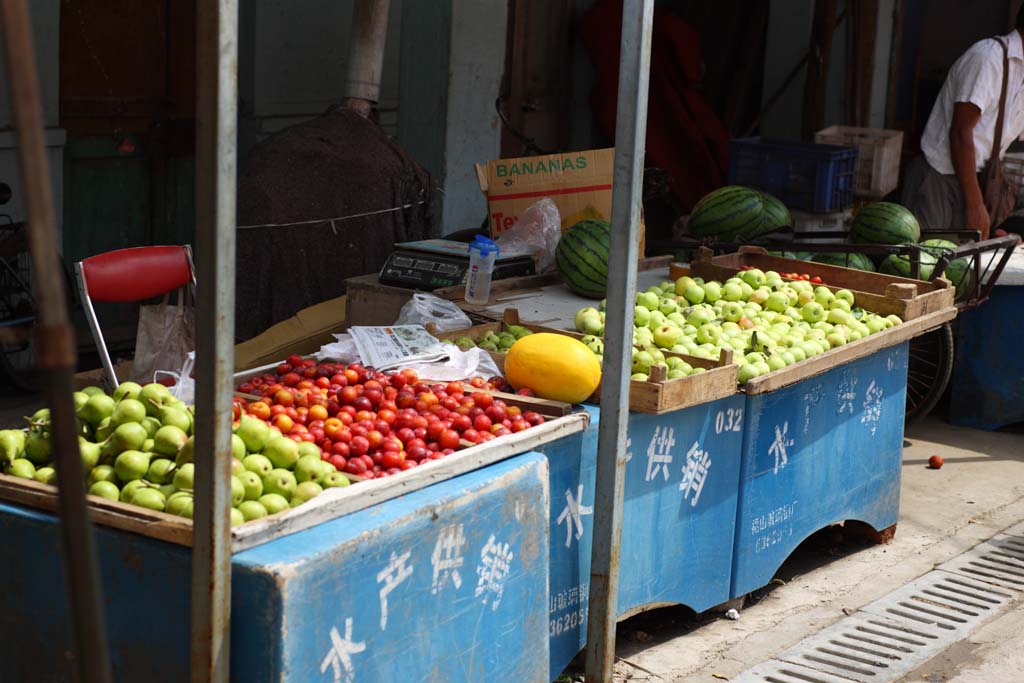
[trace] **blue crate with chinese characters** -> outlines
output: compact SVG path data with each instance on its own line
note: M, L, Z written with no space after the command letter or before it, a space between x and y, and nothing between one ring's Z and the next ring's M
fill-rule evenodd
M744 396L738 395L662 415L630 413L618 604L619 619L659 605L684 604L700 612L728 600L739 476L739 460L744 423ZM587 431L538 448L550 458L550 585L549 592L550 678L555 679L585 645L592 538L599 407L585 406L592 418Z
M548 493L547 459L536 453L522 455L237 554L232 559L231 677L233 681L327 682L432 680L453 681L544 681L547 675ZM189 679L190 550L108 527L96 528L110 643L116 680L178 683ZM59 553L59 528L55 516L0 503L0 530L10 553L0 567L0 582L18 588L6 594L0 641L0 681L72 680L68 608Z
M801 542L816 531L838 522L859 520L882 532L898 522L908 351L906 342L773 391L746 396L745 426L731 596L736 598L768 584L784 561Z

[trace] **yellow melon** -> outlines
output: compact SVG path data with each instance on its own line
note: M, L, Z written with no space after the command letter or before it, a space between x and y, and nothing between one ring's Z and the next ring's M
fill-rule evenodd
M515 342L507 354L504 367L507 380L516 389L529 388L540 398L575 403L581 402L593 394L601 381L601 365L592 351L585 345L573 337L550 333L536 333L524 337Z

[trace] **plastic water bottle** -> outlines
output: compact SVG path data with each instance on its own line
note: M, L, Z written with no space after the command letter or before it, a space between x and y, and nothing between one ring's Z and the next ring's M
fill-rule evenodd
M489 298L495 261L499 251L497 244L491 240L481 235L477 235L469 246L470 264L466 279L465 300L470 304L483 305L487 303Z

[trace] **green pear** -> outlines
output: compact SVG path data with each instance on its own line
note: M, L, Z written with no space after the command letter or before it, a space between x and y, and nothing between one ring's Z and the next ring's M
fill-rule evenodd
M319 482L323 473L320 463L325 462L318 456L307 455L299 458L294 467L294 471L297 482L301 483L307 481L312 481Z
M25 442L24 456L35 465L41 465L50 462L52 458L52 443L48 434L34 431L30 431Z
M245 521L249 521L268 516L268 511L262 504L255 500L246 500L239 504L238 509L244 517Z
M185 463L177 468L173 478L173 485L180 490L192 490L194 487L194 463Z
M88 401L89 395L81 391L77 391L72 394L76 414L76 416L81 409Z
M149 454L134 450L127 450L120 453L115 460L114 467L116 474L121 481L128 482L141 479L146 476L150 466L150 458Z
M11 463L15 459L22 456L24 452L26 443L26 434L23 430L11 429L0 431L0 466Z
M244 488L244 499L252 501L257 500L263 495L263 483L260 475L251 471L245 470L233 477L241 482Z
M290 506L295 507L315 497L323 492L323 488L317 483L312 481L307 481L297 485L290 500Z
M111 416L116 406L114 399L102 393L98 393L92 395L77 413L78 417L95 426Z
M33 477L35 481L45 484L56 485L56 470L50 466L45 466L37 469Z
M192 428L192 420L187 412L174 407L166 406L159 410L157 418L163 426L175 426L188 434Z
M187 518L192 518L193 514L194 499L192 494L183 491L179 491L168 497L165 504L165 511L171 514Z
M236 508L232 507L230 514L230 522L232 527L240 525L245 523L245 518L241 511Z
M232 502L233 506L238 506L246 497L245 487L242 481L236 476L231 476L231 488Z
M94 468L98 463L100 455L100 445L81 438L79 440L79 445L82 461L83 471L88 472Z
M296 488L297 484L296 478L292 472L281 468L277 468L263 476L264 493L275 493L290 499Z
M137 479L126 483L121 489L119 500L125 503L132 503L135 495L139 490L150 487L143 479Z
M258 502L262 504L269 514L274 514L289 509L288 501L283 495L271 493L273 494L266 494L260 497Z
M171 425L159 427L153 438L154 443L153 448L154 452L171 457L176 457L185 445L189 438L185 432L178 427Z
M97 442L105 442L110 436L113 433L115 426L110 423L110 418L108 417L102 420L95 426L94 435Z
M247 452L252 453L261 453L267 445L270 439L270 427L263 421L248 415L243 415L235 432L244 442Z
M102 388L95 386L88 386L81 389L81 393L83 393L90 397L94 395L101 394L105 394Z
M175 458L176 463L179 467L184 464L194 462L194 455L195 441L194 436L189 436Z
M109 465L98 465L90 470L87 476L87 485L91 485L100 481L109 481L115 484L119 483L117 479L116 473L113 467Z
M134 505L162 512L165 508L165 497L159 490L152 488L140 488L135 493L130 502Z
M140 424L136 422L129 422L120 425L116 428L110 438L103 447L103 452L107 454L116 455L127 450L139 450L148 437L145 428Z
M157 383L150 383L141 388L137 398L145 407L147 414L155 417L159 417L160 408L172 398L167 387Z
M263 455L265 455L276 468L290 469L295 466L299 458L298 451L298 444L293 440L287 437L281 436L272 438L263 450Z
M129 381L121 383L114 391L113 396L114 400L119 402L125 399L137 399L142 388L141 385L134 382Z
M118 501L120 496L120 491L115 483L103 480L93 483L88 490L88 494L108 499L109 500Z
M147 416L140 421L140 422L147 431L148 437L153 438L162 425L159 419Z
M176 468L175 464L172 460L163 458L152 460L146 473L145 478L152 483L159 485L169 484L172 481L174 472Z
M33 463L29 460L25 458L16 458L8 468L7 473L13 476L26 479L33 479L36 473L36 469Z
M236 434L232 434L231 440L232 446L232 457L240 461L245 458L246 454L245 442Z

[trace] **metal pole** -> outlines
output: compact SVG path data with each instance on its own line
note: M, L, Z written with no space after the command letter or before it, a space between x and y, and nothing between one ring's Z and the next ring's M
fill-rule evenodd
M621 531L625 472L625 449L629 412L629 383L637 261L639 254L639 206L645 145L652 20L654 0L623 3L616 127L610 249L606 314L604 370L601 395L592 556L585 672L588 683L612 683L615 652Z
M356 111L365 117L369 116L372 108L379 100L385 48L386 43L390 0L356 0L353 9L348 57L348 64L343 103L347 107Z
M85 683L108 683L111 677L107 636L97 568L94 536L86 505L83 470L77 436L77 427L72 395L72 376L77 362L73 328L69 322L56 231L36 67L36 57L28 11L24 0L0 0L0 19L5 47L11 99L17 133L21 170L25 188L28 235L38 308L35 345L41 386L51 411L51 438L56 461L65 576L70 597L75 654L79 680Z
M197 328L195 458L196 471L192 574L192 617L191 680L195 683L227 683L229 679L230 613L230 480L235 316L237 89L238 45L238 0L205 0L197 4L197 117L196 180Z

